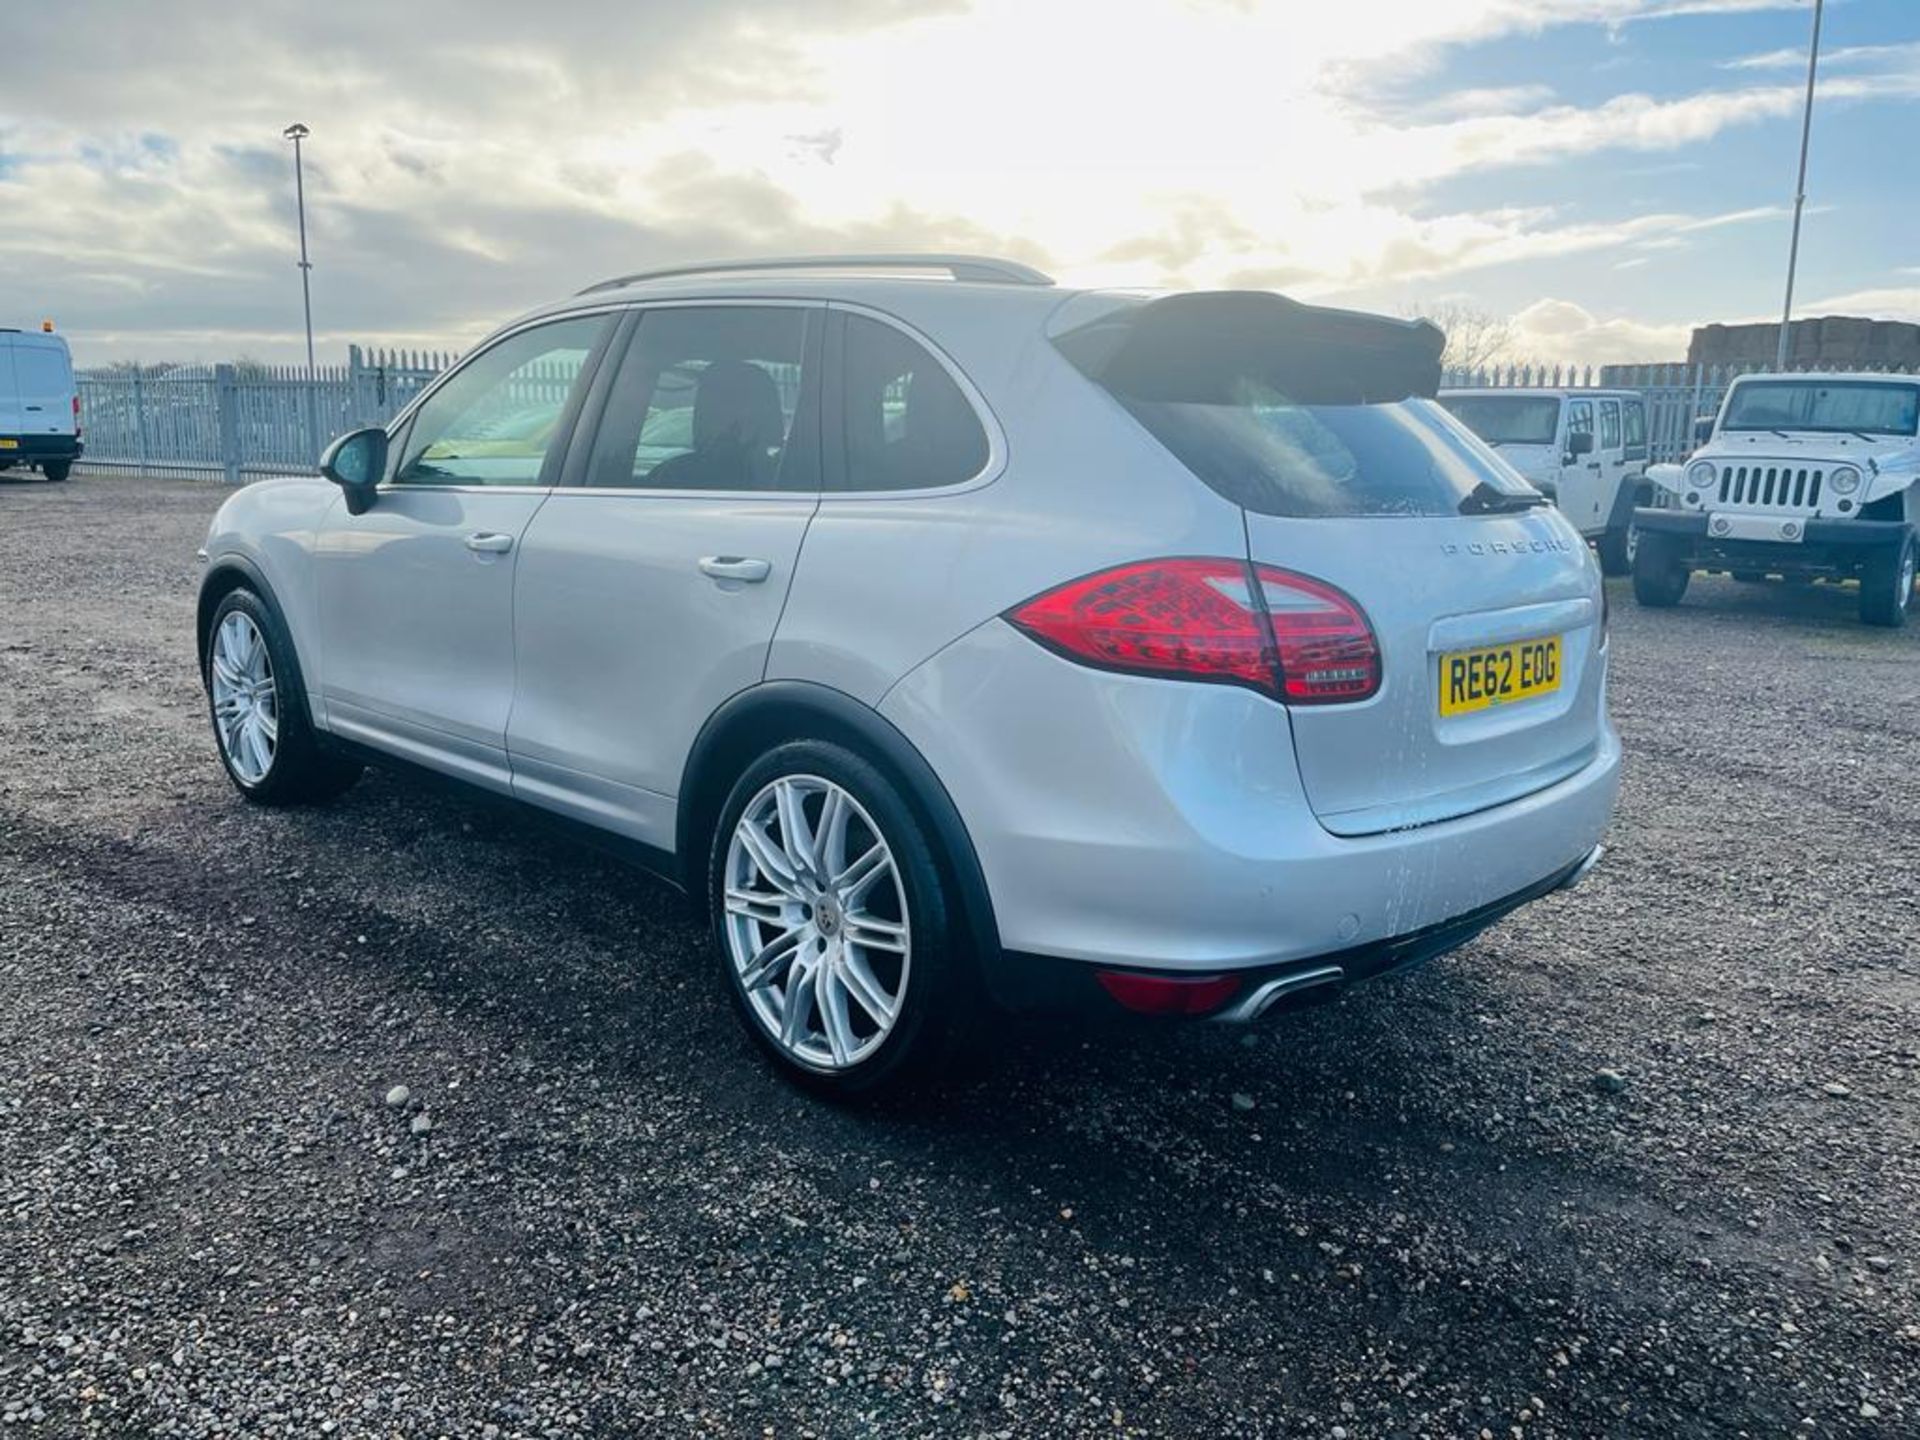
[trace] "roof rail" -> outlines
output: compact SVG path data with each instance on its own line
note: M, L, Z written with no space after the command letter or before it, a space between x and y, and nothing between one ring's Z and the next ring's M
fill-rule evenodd
M1019 262L983 256L937 253L896 253L770 257L690 264L619 276L593 284L576 293L583 295L649 281L687 276L779 270L870 270L874 269L945 270L954 280L995 282L1040 286L1054 285L1052 277Z

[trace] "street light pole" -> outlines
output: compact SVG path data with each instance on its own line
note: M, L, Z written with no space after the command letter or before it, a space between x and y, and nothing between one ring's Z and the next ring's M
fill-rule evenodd
M317 457L319 449L315 414L314 391L316 376L310 285L311 264L309 259L304 211L304 194L302 141L311 133L306 125L297 122L283 129L283 137L292 140L295 153L296 191L300 254L298 266L301 270L307 365L307 426L309 447Z
M1794 285L1805 193L1809 147L1824 0L1814 0L1814 14L1805 99L1785 299L1776 357L1776 370L1785 370L1788 359Z

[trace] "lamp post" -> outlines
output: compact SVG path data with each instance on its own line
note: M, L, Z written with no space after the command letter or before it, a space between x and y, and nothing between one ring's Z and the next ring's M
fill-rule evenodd
M298 265L301 271L307 365L307 392L306 403L308 440L309 448L317 458L319 450L316 420L314 391L316 380L310 285L311 264L309 260L305 222L302 142L311 133L306 125L296 122L283 129L283 137L293 142L295 157L296 191L300 254Z
M1788 360L1794 284L1805 194L1810 134L1824 0L1814 0L1814 13L1798 169L1784 307L1777 348L1776 369L1785 370Z

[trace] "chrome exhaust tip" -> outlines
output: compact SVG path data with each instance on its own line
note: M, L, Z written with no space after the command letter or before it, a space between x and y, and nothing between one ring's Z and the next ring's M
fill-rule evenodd
M1338 965L1327 965L1270 979L1259 986L1239 1002L1218 1013L1214 1018L1219 1022L1230 1024L1247 1024L1258 1019L1277 1002L1290 995L1303 991L1344 982L1345 970Z

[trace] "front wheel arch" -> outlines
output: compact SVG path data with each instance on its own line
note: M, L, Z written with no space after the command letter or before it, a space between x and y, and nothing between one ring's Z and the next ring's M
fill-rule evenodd
M927 761L905 735L873 709L841 691L804 681L771 681L736 694L711 717L692 746L680 786L675 853L684 891L704 910L707 904L705 867L721 812L735 780L760 755L786 741L815 738L844 746L882 769L903 793L935 844L938 861L957 899L967 949L977 957L990 986L1000 952L997 925L980 861L956 805Z

